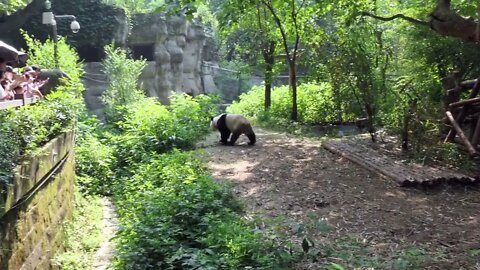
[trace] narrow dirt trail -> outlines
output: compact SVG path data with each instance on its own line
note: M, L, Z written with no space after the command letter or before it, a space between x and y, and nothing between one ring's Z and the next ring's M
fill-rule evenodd
M114 247L113 238L118 230L118 224L117 215L115 211L114 207L111 201L107 198L103 198L103 220L102 233L106 240L102 244L97 251L95 255L95 260L92 267L92 270L104 270L109 269L110 264L114 254Z
M319 140L297 138L278 133L256 128L258 143L252 147L247 145L248 139L242 135L236 147L224 146L217 144L218 135L212 133L203 144L210 157L209 165L215 178L220 181L226 179L234 182L234 192L246 202L246 216L279 217L300 222L312 217L324 219L333 229L330 233L317 234L315 239L317 243L333 243L341 238L352 237L366 244L372 250L372 254L386 259L410 246L419 247L432 257L441 254L441 259L436 258L434 263L424 265L423 269L480 269L480 256L468 254L467 250L480 250L480 216L480 193L478 189L469 187L442 186L434 190L424 190L401 188L394 181L380 177L322 148ZM307 263L296 269L323 269L318 265Z

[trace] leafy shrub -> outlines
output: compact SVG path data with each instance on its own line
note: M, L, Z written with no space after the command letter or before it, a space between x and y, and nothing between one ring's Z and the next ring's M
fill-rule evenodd
M78 140L75 150L76 162L76 178L81 192L86 193L107 195L111 193L110 186L114 174L112 170L112 164L114 164L114 156L113 149L107 145L104 144L100 139L90 133Z
M0 174L3 183L8 183L11 179L13 167L20 162L19 161L22 155L30 155L35 154L35 150L42 146L49 141L67 130L71 130L73 126L80 103L78 99L73 98L69 93L61 92L56 92L47 96L45 100L34 105L21 107L17 109L0 110L0 117L1 121L0 126L0 154L4 157L1 162L2 166Z
M238 269L245 267L255 267L255 269L273 269L276 261L271 251L273 245L254 232L254 228L235 213L239 204L231 200L231 190L223 188L209 177L203 164L204 160L195 152L186 152L174 151L170 153L152 157L151 162L142 164L133 177L117 182L118 192L115 193L122 225L118 238L120 242L116 267L122 269Z
M120 116L117 107L121 107L137 101L145 97L143 91L138 88L138 79L146 64L144 60L135 60L128 57L127 51L121 48L115 48L113 44L105 46L106 57L102 64L105 72L109 80L109 85L103 95L103 100L106 106L107 117L115 122Z
M218 97L200 95L194 98L185 94L180 94L171 96L171 104L169 107L174 119L175 135L177 138L176 146L181 148L190 147L192 143L198 141L200 135L207 134L210 130L209 123L211 117L217 114L216 104L218 100Z
M254 86L250 91L241 95L239 101L234 103L226 109L231 113L238 113L243 114L250 118L262 121L269 119L278 124L284 124L289 121L291 113L291 94L288 86L275 87L272 91L272 104L267 114L264 110L264 90L263 86ZM332 88L328 83L314 84L307 83L299 85L298 90L298 121L305 124L311 124L328 123L336 120L337 114L333 100L333 93Z
M161 104L152 98L144 98L137 101L124 107L124 120L118 123L122 133L112 139L116 149L117 156L119 159L118 167L124 167L126 163L131 165L136 163L147 162L153 153L162 153L170 150L174 148L189 148L209 131L208 124L211 116L215 114L215 98L203 95L193 98L186 95L173 95L171 106L166 106Z

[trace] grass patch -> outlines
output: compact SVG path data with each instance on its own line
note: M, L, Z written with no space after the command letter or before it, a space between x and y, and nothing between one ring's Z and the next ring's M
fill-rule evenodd
M64 270L68 270L91 269L95 258L95 253L97 249L105 239L102 233L103 204L101 198L97 196L91 196L85 197L76 191L75 200L75 208L72 219L64 224L65 232L65 252L57 254L54 259L54 264Z

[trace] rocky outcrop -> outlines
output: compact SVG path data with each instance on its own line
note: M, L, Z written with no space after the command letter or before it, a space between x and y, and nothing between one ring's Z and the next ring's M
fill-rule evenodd
M140 14L135 17L132 32L127 43L135 51L136 46L144 48L150 46L153 51L153 57L152 62L144 71L142 78L143 85L149 95L158 97L164 102L168 102L168 97L170 92L182 92L190 94L194 96L205 92L202 83L202 69L203 53L206 37L205 33L202 27L186 20L180 17L168 17L168 19L158 14Z
M167 19L159 14L140 14L133 18L133 27L126 43L131 50L134 57L147 59L147 64L140 78L141 88L145 90L148 96L157 97L163 104L168 104L171 92L182 93L187 93L193 96L205 93L211 93L217 91L213 78L216 64L211 62L203 63L206 56L210 61L214 53L209 52L209 47L206 43L207 37L202 26L196 24L179 17L168 17ZM86 105L89 110L104 120L101 96L107 86L100 62L91 62L86 64L86 73L84 77L84 82L87 89L84 94Z

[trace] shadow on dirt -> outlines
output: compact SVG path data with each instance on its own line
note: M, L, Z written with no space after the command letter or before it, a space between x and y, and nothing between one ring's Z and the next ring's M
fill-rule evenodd
M478 210L480 206L480 192L478 187L459 185L439 185L432 188L412 189L398 186L395 182L372 173L322 148L320 141L306 138L302 139L296 138L280 133L257 129L258 143L254 146L247 146L247 137L241 137L236 147L217 145L216 133L211 135L203 144L211 159L209 164L216 180L226 179L235 182L234 191L245 201L247 215L251 216L258 215L271 218L283 217L288 219L300 221L312 216L325 219L328 224L335 229L330 233L317 236L316 242L334 241L348 235L367 241L378 256L385 256L410 246L421 246L429 252L436 253L440 247L451 270L463 267L474 267L465 250L480 249L478 242L480 238Z

